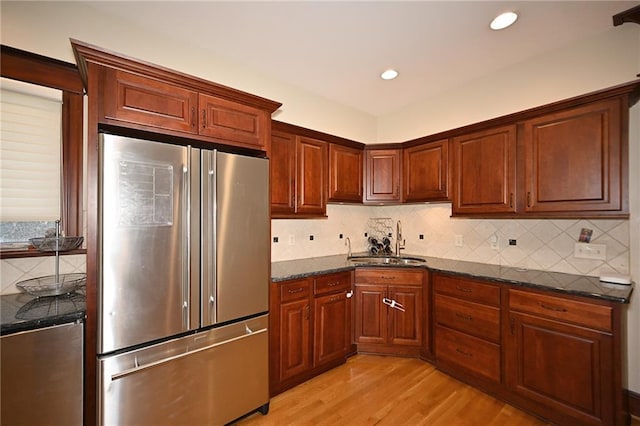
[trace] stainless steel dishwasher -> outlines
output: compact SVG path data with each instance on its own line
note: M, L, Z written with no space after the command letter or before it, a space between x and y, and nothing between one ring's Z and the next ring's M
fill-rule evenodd
M66 426L83 425L83 323L70 323L7 335L0 337L0 351L1 405L0 424L5 425L57 425Z

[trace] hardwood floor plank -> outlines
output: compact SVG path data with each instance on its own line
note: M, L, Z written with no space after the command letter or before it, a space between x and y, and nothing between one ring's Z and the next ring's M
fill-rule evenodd
M399 425L462 426L468 425L515 426L542 426L544 422L475 389L435 369L433 365L417 359L379 356L359 354L349 359L347 363L293 388L271 399L270 411L267 417L257 413L236 422L236 426L337 425L364 425L395 426Z

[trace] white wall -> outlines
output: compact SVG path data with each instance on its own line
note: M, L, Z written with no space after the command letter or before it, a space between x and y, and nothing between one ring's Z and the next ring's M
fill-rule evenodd
M285 105L274 117L279 120L365 142L401 141L472 123L633 80L640 69L640 25L628 24L613 28L590 40L585 40L463 85L453 90L378 119L299 89L285 82L275 80L214 57L193 47L175 43L159 35L151 35L124 22L94 11L89 5L75 2L15 2L1 1L0 6L0 43L74 63L69 37L74 38L281 102ZM510 221L467 222L448 219L446 207L422 205L377 209L363 206L330 206L328 220L296 221L272 221L272 231L282 236L279 244L272 244L274 260L294 258L300 253L328 254L347 252L343 241L334 235L336 231L356 235L364 231L364 221L369 217L392 215L404 218L406 235L412 238L424 228L426 241L408 241L409 250L448 254L445 244L450 244L450 234L429 235L429 228L445 227L449 233L478 234L478 230L492 226L506 237L519 229L529 227L534 222ZM633 109L630 155L630 179L631 217L627 245L627 264L636 282L640 279L640 106ZM636 365L640 355L640 297L636 290L629 308L628 356L630 389L640 393L640 370ZM300 234L296 251L287 247L286 234ZM506 252L498 254L498 261L517 264L520 260ZM323 237L311 245L304 240L310 231ZM608 225L595 221L594 226L609 235ZM363 240L353 237L355 249L364 249ZM474 237L465 240L477 244L476 250L486 242ZM557 225L552 221L541 221L545 230ZM26 269L38 270L39 266L30 264ZM7 262L2 260L3 278ZM447 250L450 256L456 256L455 250ZM417 214L420 220L411 220Z
M273 115L275 119L361 141L376 141L376 122L375 117L302 90L292 85L257 73L216 57L195 47L177 43L160 34L151 35L122 21L91 8L90 3L49 1L33 2L3 0L0 4L1 22L0 36L2 44L75 63L69 38L73 38L117 52L212 81L283 103L283 107Z

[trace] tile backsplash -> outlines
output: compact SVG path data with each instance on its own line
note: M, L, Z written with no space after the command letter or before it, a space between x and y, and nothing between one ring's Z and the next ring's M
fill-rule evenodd
M465 219L451 218L451 204L420 204L418 205L382 206L330 205L327 209L328 219L298 220L272 220L272 238L277 237L278 243L272 241L272 261L277 261L347 253L345 238L350 237L353 252L365 251L367 247L366 237L367 223L370 217L390 218L395 222L401 219L406 248L404 252L411 254L567 273L599 276L601 268L605 267L621 273L629 273L629 221L620 219L611 220L603 219L580 220L576 219L524 219L520 220L502 219ZM593 229L591 243L606 245L606 261L574 258L574 245L578 240L582 228ZM509 240L515 240L515 245L509 245Z
M20 291L16 286L17 283L27 279L51 275L55 273L55 256L43 256L41 257L32 257L9 259L2 259L0 265L0 294L6 294L19 293ZM82 254L80 255L66 255L60 256L59 273L84 273L86 270L86 256Z
M570 219L546 220L451 219L451 204L430 204L391 206L332 205L327 206L328 218L304 220L272 220L272 239L277 238L279 242L271 242L272 261L279 261L347 253L346 236L350 239L353 253L367 250L367 224L370 218L390 218L394 222L401 219L406 248L404 252L411 254L576 274L599 276L601 268L606 267L622 273L629 274L630 245L629 221L600 219L584 220ZM16 283L26 279L54 274L54 256L1 259L0 268L0 294L18 293ZM574 248L582 228L593 229L592 243L606 245L606 261L574 258ZM60 273L86 272L86 255L60 255ZM497 237L497 249L492 248L492 241ZM509 239L517 241L515 246L509 245ZM462 240L462 246L456 245L456 239Z

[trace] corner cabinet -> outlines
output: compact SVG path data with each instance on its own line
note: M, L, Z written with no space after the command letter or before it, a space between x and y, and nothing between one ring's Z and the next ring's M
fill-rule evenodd
M270 395L275 395L346 361L346 356L351 352L352 318L351 302L353 293L351 289L351 271L347 271L270 284Z
M454 215L459 214L492 213L515 213L516 209L515 199L516 181L516 125L508 125L476 132L452 138L454 170L454 191L452 211Z
M403 149L403 202L450 201L449 192L450 187L449 176L448 139L441 140Z
M365 149L365 192L364 203L400 203L402 200L401 186L402 182L402 149Z
M355 274L355 341L359 352L414 356L419 356L423 337L422 327L424 323L423 312L423 293L424 271L393 268L357 268Z
M623 165L627 158L623 151L623 139L622 98L610 99L541 116L524 122L522 128L524 143L526 203L524 211L528 213L577 211L584 212L618 212L627 210L625 192L627 182L626 169Z

